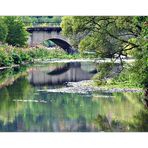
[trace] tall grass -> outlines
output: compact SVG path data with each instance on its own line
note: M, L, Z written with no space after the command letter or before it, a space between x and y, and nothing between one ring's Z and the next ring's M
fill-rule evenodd
M16 64L22 64L27 62L31 62L35 59L74 59L81 58L81 56L80 54L76 54L72 55L68 54L63 50L57 49L37 48L19 48L11 46L4 45L0 45L0 67L5 66L10 66Z

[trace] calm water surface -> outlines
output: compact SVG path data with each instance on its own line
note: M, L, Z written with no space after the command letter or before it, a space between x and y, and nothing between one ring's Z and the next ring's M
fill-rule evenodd
M58 93L40 92L39 89L53 89L58 88L65 87L67 82L75 82L83 80L87 80L91 79L96 72L96 65L93 63L86 63L85 62L81 63L51 64L37 65L27 67L15 68L10 70L6 70L0 71L0 131L7 132L43 132L88 132L111 131L148 131L148 112L141 100L143 98L142 94L138 93L115 93L95 92L91 94L84 94Z

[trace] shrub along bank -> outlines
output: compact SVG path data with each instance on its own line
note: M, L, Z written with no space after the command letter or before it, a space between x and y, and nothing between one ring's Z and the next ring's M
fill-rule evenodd
M68 59L75 59L80 58L82 57L78 54L71 55L67 54L64 50L56 49L52 49L50 50L46 48L22 48L10 46L5 45L1 45L0 48L0 67L7 66L11 66L15 64L19 64L20 65L24 63L33 62L35 58L36 59Z

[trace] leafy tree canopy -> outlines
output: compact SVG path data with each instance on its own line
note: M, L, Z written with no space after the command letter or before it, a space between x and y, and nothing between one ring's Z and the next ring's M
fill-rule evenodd
M8 32L8 30L7 26L4 21L4 18L0 17L0 42L3 42L1 43L5 42Z
M6 40L7 43L14 46L22 46L26 45L26 43L28 39L28 34L25 27L24 23L22 21L21 17L12 16L9 16L5 17L5 22L8 28L8 34Z
M121 64L123 70L123 65L122 56L126 56L130 53L136 60L135 65L134 63L134 68L136 71L134 74L137 75L137 81L143 85L147 87L148 87L148 41L148 17L146 16L82 16L66 16L61 19L63 20L62 21L61 25L63 32L63 34L69 38L75 43L77 43L78 48L82 53L86 50L91 51L95 51L98 56L98 57L107 58L120 59ZM139 70L139 72L137 72L137 67Z

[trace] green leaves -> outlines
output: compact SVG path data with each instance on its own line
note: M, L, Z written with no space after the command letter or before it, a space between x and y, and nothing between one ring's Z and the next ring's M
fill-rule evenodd
M6 24L5 23L3 18L1 16L0 19L0 42L3 42L1 43L5 42L8 32L8 29Z
M5 42L9 44L10 45L17 46L21 47L19 46L25 46L28 39L28 34L26 30L23 22L22 21L21 17L12 16L9 16L5 17L0 17L0 42L4 43Z
M28 39L28 34L25 28L24 23L23 23L21 18L19 17L12 16L8 16L6 17L5 18L5 22L8 28L8 36L7 34L6 42L10 45L16 46L20 47L25 46Z
M62 21L61 25L62 29L62 33L66 36L73 35L73 27L72 29L73 25L73 18L69 16L64 16L66 17L62 17Z

